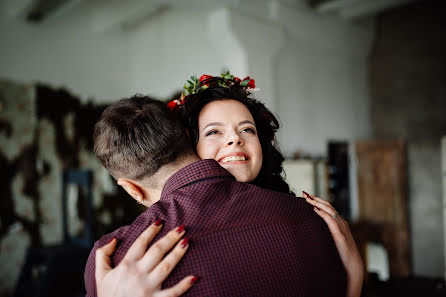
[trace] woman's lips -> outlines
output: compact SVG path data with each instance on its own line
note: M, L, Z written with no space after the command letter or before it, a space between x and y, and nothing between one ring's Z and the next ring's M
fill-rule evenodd
M244 161L247 159L243 156L230 156L223 158L220 162L224 163L229 162L240 161Z
M248 156L246 154L242 153L234 153L232 154L228 154L224 156L217 161L220 163L231 163L238 162L242 163L249 160Z

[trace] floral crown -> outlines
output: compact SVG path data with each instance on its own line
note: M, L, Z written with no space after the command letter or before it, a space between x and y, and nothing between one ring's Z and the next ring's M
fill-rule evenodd
M238 84L243 87L248 91L253 91L258 90L255 86L255 80L250 78L249 76L245 77L243 80L239 78L234 76L228 71L225 73L221 73L220 77L203 74L199 79L195 76L191 76L191 78L184 84L183 88L185 91L181 94L180 98L170 101L166 106L171 110L176 110L186 102L185 98L189 95L196 94L202 91L211 87L229 87L233 85Z

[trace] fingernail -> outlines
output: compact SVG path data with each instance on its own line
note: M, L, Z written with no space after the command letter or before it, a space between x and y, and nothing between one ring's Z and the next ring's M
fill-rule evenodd
M312 198L307 192L303 191L301 192L308 197L309 199L313 199Z
M191 279L191 283L193 284L196 283L199 279L199 277L195 276Z
M188 237L185 237L182 241L180 245L183 249L184 248L188 245L189 239Z
M111 238L107 243L108 244L112 242L115 238L115 237Z
M179 233L179 234L183 232L185 227L184 225L181 225L177 228L176 232Z
M156 226L160 226L162 224L162 220L160 219L159 219L153 224Z

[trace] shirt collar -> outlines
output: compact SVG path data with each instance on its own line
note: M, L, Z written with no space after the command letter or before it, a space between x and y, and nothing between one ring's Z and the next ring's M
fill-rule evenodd
M218 162L213 159L204 159L193 163L186 166L175 173L169 178L165 184L161 195L161 199L165 196L170 194L176 190L193 182L196 182L200 180L216 177L227 177L235 179L227 170L220 166Z

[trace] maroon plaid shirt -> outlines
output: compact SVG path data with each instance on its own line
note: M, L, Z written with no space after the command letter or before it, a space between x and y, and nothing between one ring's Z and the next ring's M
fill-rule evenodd
M138 235L157 219L161 219L165 222L162 231L155 240L163 236L170 230L182 224L186 225L187 235L190 239L190 248L185 256L164 283L162 287L170 287L186 276L192 274L200 276L200 280L185 294L189 296L345 296L346 276L331 235L325 223L303 199L263 189L249 184L236 182L232 175L213 160L202 160L189 165L174 174L165 184L160 200L138 217L131 225L122 227L103 237L95 243L85 268L85 282L88 296L96 296L96 288L94 276L96 249L106 243L113 237L117 237L118 245L112 260L113 265L118 264Z

